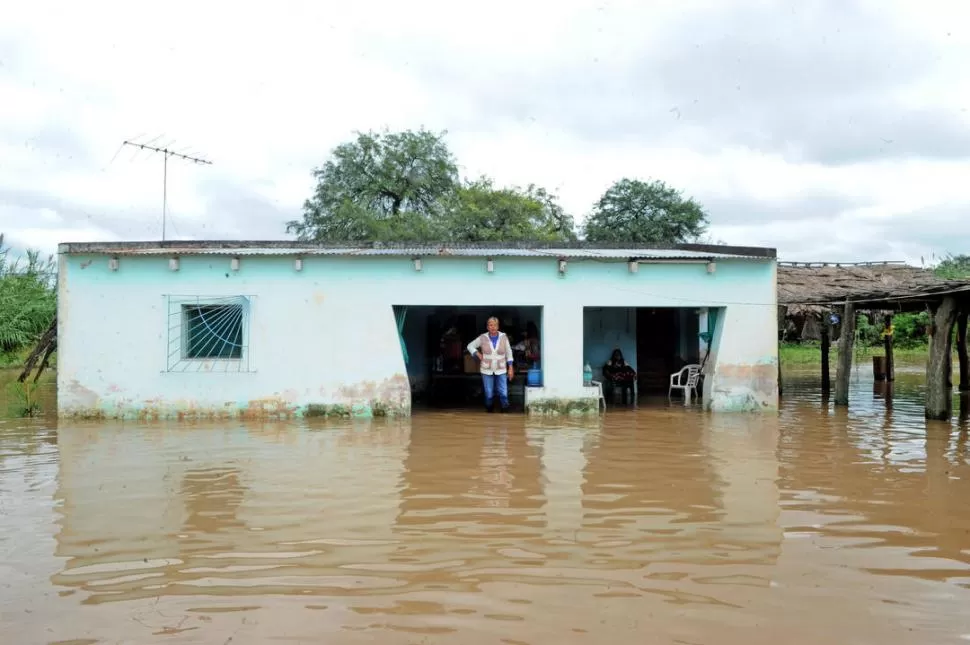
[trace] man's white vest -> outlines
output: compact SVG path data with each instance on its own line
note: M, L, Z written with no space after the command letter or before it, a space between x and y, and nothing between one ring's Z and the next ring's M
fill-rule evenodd
M507 371L507 366L508 338L503 332L499 332L498 341L493 349L491 339L487 333L482 334L480 338L480 350L483 355L480 365L480 372L483 374L500 374Z

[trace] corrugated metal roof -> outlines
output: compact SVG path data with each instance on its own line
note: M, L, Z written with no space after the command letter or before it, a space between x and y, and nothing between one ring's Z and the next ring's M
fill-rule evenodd
M278 242L266 244L221 242L206 243L173 241L162 243L133 242L129 243L92 243L62 244L59 252L69 254L161 255L277 256L282 255L319 256L348 256L495 257L538 257L604 259L702 260L712 258L727 259L775 259L773 249L756 249L732 247L704 247L700 250L689 248L651 248L647 247L609 248L577 245L570 247L534 247L515 245L436 245L336 246Z

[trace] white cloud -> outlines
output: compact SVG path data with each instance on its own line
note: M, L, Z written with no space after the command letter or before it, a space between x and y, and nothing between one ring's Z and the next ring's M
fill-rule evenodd
M0 228L12 244L53 250L58 241L158 238L161 226L161 158L119 145L135 136L213 160L214 166L195 166L171 159L168 169L169 234L178 237L285 237L284 222L296 218L312 187L311 169L355 130L413 128L448 129L450 144L466 175L490 174L503 184L536 183L558 191L566 208L580 218L611 182L623 176L663 179L708 206L714 235L731 243L776 246L784 259L908 259L954 250L970 198L965 178L970 170L970 80L963 70L970 54L970 7L953 2L821 2L810 5L751 1L619 2L492 3L486 7L442 1L397 3L371 2L204 3L170 2L147 14L137 2L20 3L6 9L0 34Z

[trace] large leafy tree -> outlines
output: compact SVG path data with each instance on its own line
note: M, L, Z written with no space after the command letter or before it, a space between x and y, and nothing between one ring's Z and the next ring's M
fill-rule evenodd
M358 133L356 139L337 146L322 167L313 170L317 183L313 196L304 203L303 219L287 222L287 231L304 241L347 242L376 241L430 242L519 241L567 241L576 239L573 220L550 193L532 184L526 188L496 188L487 177L466 183L459 180L455 162L441 134L420 130L391 133Z
M518 241L570 241L576 238L572 217L566 214L555 197L540 187L531 185L524 189L514 188L495 188L491 180L483 177L458 188L450 206L447 218L443 223L442 239L453 242Z
M595 242L625 242L645 244L671 244L692 241L703 235L707 228L707 217L702 207L692 199L684 197L681 192L660 181L647 182L624 178L613 184L595 205L585 225L585 239Z
M317 185L312 197L305 202L302 220L288 222L287 231L306 241L422 240L434 236L445 202L451 198L458 185L457 166L441 135L423 130L391 133L358 133L356 140L338 145L323 166L313 170Z

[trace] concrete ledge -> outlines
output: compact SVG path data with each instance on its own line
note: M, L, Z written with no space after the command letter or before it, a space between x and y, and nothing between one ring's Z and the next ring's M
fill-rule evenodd
M534 416L582 416L599 414L599 398L590 399L544 399L530 403L526 407L527 414Z
M568 392L542 387L526 387L525 392L525 410L528 415L537 416L573 416L598 415L600 410L599 401L599 391L597 387L581 387L571 388Z

